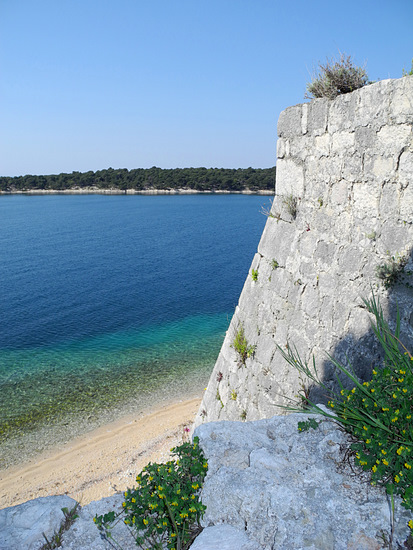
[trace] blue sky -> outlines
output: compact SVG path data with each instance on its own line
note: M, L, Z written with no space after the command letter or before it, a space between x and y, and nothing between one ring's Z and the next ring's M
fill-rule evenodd
M112 168L163 167L269 167L275 165L276 125L280 112L288 106L303 102L306 85L316 64L342 51L352 55L357 64L366 65L370 79L400 78L403 68L410 69L413 52L413 0L348 0L344 2L316 0L18 0L0 0L0 175L46 174Z

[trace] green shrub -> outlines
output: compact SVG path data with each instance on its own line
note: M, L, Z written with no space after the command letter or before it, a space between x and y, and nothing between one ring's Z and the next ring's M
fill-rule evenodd
M372 380L361 383L352 370L330 357L335 367L350 380L354 387L350 390L344 388L338 375L337 379L339 390L333 391L324 384L318 375L314 360L312 368L306 363L302 362L296 350L288 347L287 352L278 347L285 359L313 382L323 388L329 397L328 405L334 414L330 414L308 400L311 412L322 414L340 423L352 437L351 449L356 463L364 470L370 472L372 484L383 484L390 495L400 494L404 508L413 510L413 377L413 357L400 341L400 318L398 314L396 328L394 334L384 319L382 308L373 295L372 299L364 302L368 310L375 317L374 332L384 351L384 363L372 370ZM290 410L299 411L299 407L286 407ZM413 528L413 519L408 525Z
M255 351L256 347L255 345L249 345L247 340L245 336L243 325L240 325L238 329L233 342L231 345L235 350L238 356L238 362L239 366L245 365L246 359L252 357Z
M398 254L395 256L389 256L388 261L381 264L376 267L376 274L378 278L382 281L384 287L388 289L394 286L400 279L403 273L408 260L407 256L402 256Z
M143 549L149 548L157 550L161 550L165 548L177 550L187 550L200 530L199 522L207 508L199 501L199 495L207 470L208 465L198 444L200 440L195 436L193 444L185 443L171 450L178 458L163 464L149 463L136 478L138 484L136 488L127 490L124 494L123 511L117 515L113 512L99 516L95 516L94 521L98 528L107 539L112 538L110 530L116 520L122 517L125 524L131 527L136 545Z
M291 193L286 195L285 195L282 200L283 203L286 208L287 211L293 220L295 219L297 215L298 205L298 199Z
M252 269L252 279L255 283L258 279L258 269Z
M319 72L307 86L308 97L333 99L339 95L351 92L368 84L368 78L365 69L361 67L354 66L350 56L341 53L339 60L328 60L323 64L319 63Z

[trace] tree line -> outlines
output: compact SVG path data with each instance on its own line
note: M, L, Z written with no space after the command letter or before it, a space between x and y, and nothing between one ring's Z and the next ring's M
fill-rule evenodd
M171 189L188 189L200 191L215 191L219 190L232 191L240 191L248 189L253 191L264 190L274 190L276 168L257 169L251 168L242 169L206 168L189 168L163 169L156 167L146 169L115 169L111 168L98 171L63 173L56 175L29 175L14 177L0 177L0 190L8 192L30 190L57 190L95 188L93 189L148 190Z

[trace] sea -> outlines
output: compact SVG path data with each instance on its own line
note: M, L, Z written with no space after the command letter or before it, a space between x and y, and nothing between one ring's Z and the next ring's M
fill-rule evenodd
M41 196L9 195L0 197L0 468L6 468L128 413L140 413L154 406L199 394L208 381L235 308L266 221L261 211L269 206L270 197L254 195L49 195Z

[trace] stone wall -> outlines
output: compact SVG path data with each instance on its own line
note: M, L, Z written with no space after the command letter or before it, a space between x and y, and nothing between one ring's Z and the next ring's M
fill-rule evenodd
M347 356L361 378L369 376L372 366L380 360L380 352L371 329L371 320L361 299L371 297L372 288L378 297L390 322L395 320L396 302L400 309L403 342L413 350L413 297L411 283L413 232L413 76L407 76L397 80L384 80L333 100L319 99L291 107L281 113L278 124L276 195L258 248L198 414L195 424L215 420L255 420L283 413L279 406L298 394L302 382L281 356L276 345L294 344L303 359L308 360L313 356L324 381L330 384L334 378L326 353L345 361ZM390 261L389 256L408 258L402 281L387 290L377 275L377 266ZM241 327L249 346L254 346L255 352L243 362L233 347L234 338Z

